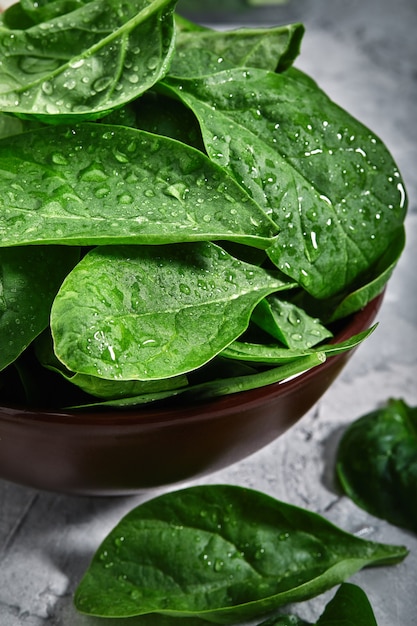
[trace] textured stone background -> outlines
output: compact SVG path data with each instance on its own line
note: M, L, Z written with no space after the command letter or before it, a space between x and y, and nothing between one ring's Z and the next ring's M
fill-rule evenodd
M278 498L316 511L347 530L373 540L407 545L412 552L403 563L395 567L365 570L351 579L363 587L371 600L379 626L416 626L417 538L359 510L336 490L333 479L334 453L343 428L354 419L383 403L390 397L402 397L411 405L417 405L417 283L415 265L417 242L416 188L417 142L417 58L415 42L417 7L415 0L290 0L286 5L249 11L239 15L217 14L217 18L228 24L276 24L302 20L307 28L302 53L297 65L312 75L331 97L375 131L389 146L404 176L410 199L410 209L407 221L408 244L390 284L379 319L379 329L357 352L341 376L316 406L291 430L275 442L244 461L206 478L198 483L229 483L252 487ZM72 607L72 594L93 553L102 539L127 511L157 492L125 498L80 498L46 493L0 481L0 626L100 626L102 622L77 615ZM329 593L295 608L298 614L314 622L333 593ZM207 12L208 2L194 3L205 7L207 24L215 18Z

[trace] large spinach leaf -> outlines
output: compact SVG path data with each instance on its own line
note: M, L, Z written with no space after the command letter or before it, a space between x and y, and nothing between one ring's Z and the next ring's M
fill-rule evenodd
M173 8L176 0L91 0L77 3L56 2L38 6L33 3L18 5L2 17L0 25L0 51L2 62L0 69L0 110L35 117L47 122L56 123L71 119L96 118L145 92L166 73L174 48L174 35Z
M65 280L53 304L51 314L51 326L57 357L72 371L99 377L120 380L149 380L173 377L202 366L240 335L247 328L252 310L266 294L293 286L286 278L238 260L213 243L199 242L186 245L106 247L98 247L89 252Z
M417 407L410 407L401 399L391 399L386 405L358 419L347 428L340 442L337 454L337 475L345 492L359 506L376 516L386 519L392 523L417 532Z
M214 239L230 239L265 248L276 231L276 226L264 212L226 172L199 151L176 141L131 128L86 122L77 126L47 127L0 140L0 187L3 191L0 203L0 230L2 246L43 243L79 244L84 245L126 243L160 243Z
M159 85L187 104L195 113L200 123L207 152L214 161L227 168L276 222L280 232L274 243L268 250L269 256L278 267L293 278L316 298L327 298L340 292L351 291L361 276L375 264L402 229L406 206L404 187L395 164L383 143L365 127L329 99L311 80L307 81L294 69L278 74L258 69L241 68L194 78L166 77Z
M39 334L46 328L49 322L50 309L54 298L64 278L76 263L80 252L76 249L38 246L40 247L19 247L8 249L0 248L0 370L2 370L16 359L33 340Z
M278 501L264 494L244 488L222 485L205 485L168 493L140 505L123 518L102 543L75 594L75 606L84 613L109 617L141 615L157 613L179 617L199 617L215 623L227 623L259 616L287 602L300 600L322 592L343 581L359 569L367 565L396 563L404 558L407 552L404 548L365 541L343 531L316 514Z

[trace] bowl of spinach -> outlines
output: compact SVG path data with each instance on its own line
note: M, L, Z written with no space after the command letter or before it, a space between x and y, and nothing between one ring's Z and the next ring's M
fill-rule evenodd
M0 459L0 476L34 486L76 492L121 493L180 480L222 467L257 450L283 432L318 400L357 346L371 333L384 288L404 248L404 223L407 199L400 173L388 149L376 135L331 100L312 79L294 66L304 31L303 24L215 31L180 17L172 0L105 1L42 4L22 0L1 14L0 119L0 419L4 452Z

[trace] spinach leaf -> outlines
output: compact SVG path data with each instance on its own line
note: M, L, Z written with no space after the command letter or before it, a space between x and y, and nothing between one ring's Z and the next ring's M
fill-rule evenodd
M246 330L253 307L268 293L291 287L287 279L236 259L214 244L207 241L184 245L148 246L118 246L98 247L89 252L66 278L52 306L51 325L55 353L69 370L89 375L118 380L149 380L173 377L202 366Z
M329 322L344 318L354 312L359 310L364 307L367 303L380 294L391 276L397 264L405 245L405 229L403 228L372 269L369 273L371 277L355 290L338 302L337 306L333 304L331 313L324 318ZM321 311L323 314L323 309L321 306Z
M383 407L361 417L351 424L345 432L340 442L337 454L336 472L344 491L357 505L378 517L383 518L394 524L417 532L417 407L410 407L402 399L391 399Z
M183 375L177 377L160 380L145 381L124 381L108 380L94 376L75 373L68 370L57 358L53 351L52 338L50 333L44 333L34 341L35 352L38 359L41 364L48 369L61 375L65 379L78 387L88 394L106 400L112 400L128 399L134 397L142 397L149 393L149 398L153 399L170 395L164 392L178 389L187 385L187 377Z
M365 592L359 587L351 583L343 583L336 592L332 600L329 602L319 620L316 622L316 626L378 626L373 611ZM258 626L314 626L293 615L283 615L271 618L263 622Z
M0 110L35 117L43 121L56 124L67 120L94 119L144 93L166 73L174 48L173 0L131 0L127 3L116 0L91 0L77 3L56 2L36 7L34 2L28 11L29 23L21 24L25 6L21 8L20 19L4 16L0 28L0 51L2 62L0 69ZM18 27L9 21L21 23Z
M320 323L319 318L313 318L307 314L304 310L292 303L271 295L266 298L257 305L252 315L252 320L261 328L282 343L286 347L294 350L310 348L312 346L319 343L325 339L332 337L332 333Z
M356 347L370 335L375 329L375 325L369 329L357 334L342 342L330 344L322 344L316 348L312 349L288 349L276 344L261 344L239 341L237 340L233 342L222 351L221 355L226 358L235 359L256 363L260 363L272 365L287 363L312 354L322 353L325 357L330 356L334 356Z
M307 355L299 355L299 357L283 363L278 367L272 368L259 372L229 378L215 379L183 390L183 397L190 398L194 400L204 400L248 390L262 387L279 382L302 373L323 363L326 359L324 352L317 351Z
M201 152L176 141L134 129L86 122L77 126L48 127L0 140L0 187L2 191L0 225L2 246L44 243L78 244L83 245L126 243L165 243L205 239L231 239L259 247L267 247L276 231L276 226L264 212L222 168L212 162Z
M363 566L396 563L407 555L405 548L370 542L350 535L316 514L276 500L264 494L248 489L224 485L205 485L164 494L139 506L126 515L101 544L75 593L75 606L83 613L108 617L125 617L155 613L175 617L199 617L215 623L228 623L260 616L288 602L301 600L324 591L341 582Z
M225 31L217 31L209 29L202 30L179 30L177 34L175 53L169 71L169 75L183 77L196 77L215 73L222 70L240 67L256 67L273 71L283 71L289 68L299 53L301 41L304 33L304 25L296 23L285 26L279 26L272 28L244 28Z
M212 160L228 169L275 221L280 232L268 250L271 260L313 296L321 299L352 290L362 275L373 266L402 230L406 207L405 191L395 163L383 143L366 128L330 100L313 82L298 78L300 74L294 69L278 74L258 69L238 68L202 77L190 78L165 77L157 86L187 104L194 112L200 123L207 152Z
M79 257L78 249L38 246L40 247L19 247L6 249L0 247L0 370L2 370L14 361L25 349L48 325L50 310L53 300L64 278L76 263Z

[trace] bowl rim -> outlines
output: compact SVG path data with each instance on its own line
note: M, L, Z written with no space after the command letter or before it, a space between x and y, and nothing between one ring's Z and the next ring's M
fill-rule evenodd
M104 426L136 424L146 425L165 424L173 425L178 422L219 418L235 412L239 407L252 408L262 403L274 401L278 397L284 397L317 376L318 372L324 372L333 366L336 361L342 361L355 350L358 346L347 351L327 358L326 361L294 377L247 391L242 391L200 402L194 402L171 408L164 406L147 405L128 408L95 408L75 409L31 408L16 404L12 405L0 405L0 421L7 419L19 420L27 422L46 422L52 425L67 424L91 426L98 425ZM353 335L352 328L363 330L370 327L380 309L384 295L384 290L358 311L349 316L347 323L336 333L332 341L342 342Z

